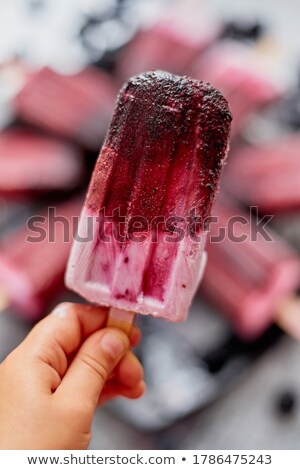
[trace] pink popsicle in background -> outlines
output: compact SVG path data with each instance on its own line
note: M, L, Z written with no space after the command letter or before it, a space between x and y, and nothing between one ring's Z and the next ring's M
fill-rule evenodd
M241 130L249 116L260 109L276 100L280 97L282 92L273 79L271 73L267 74L262 66L262 59L248 47L242 44L224 41L214 46L202 55L191 67L191 75L196 78L210 82L215 87L221 91L228 101L233 116L232 131L233 137Z
M153 25L139 31L130 43L123 50L120 55L117 66L117 74L122 80L126 80L136 74L150 70L161 69L173 73L185 73L190 65L204 49L216 39L220 33L221 27L219 23L209 15L205 7L197 2L193 8L188 1L187 1L166 10Z
M15 98L14 103L14 109L18 117L27 122L46 131L68 138L81 145L90 149L98 148L103 138L112 113L117 92L113 78L98 69L90 67L75 75L62 75L48 68L44 68L26 76L23 86Z
M48 304L55 301L56 297L63 289L63 278L73 238L72 234L76 228L76 223L82 203L81 199L75 199L57 206L53 217L48 212L40 213L33 225L17 230L17 233L10 234L0 247L0 304L6 304L10 306L21 316L29 320L36 320L46 313ZM26 237L30 237L34 241L30 242ZM55 214L56 222L52 219Z
M52 138L42 135L32 130L19 128L6 130L0 133L0 195L8 197L15 196L17 197L32 196L42 192L51 191L63 191L72 190L79 186L83 173L83 162L81 154L79 150L71 144Z
M209 85L186 77L180 77L164 72L149 72L130 79L121 90L110 129L94 171L79 227L80 237L86 235L92 222L93 235L88 243L75 242L70 257L66 279L67 286L92 302L117 309L165 318L171 321L182 321L186 318L189 306L201 278L204 262L204 245L206 236L204 221L210 215L212 204L218 188L220 174L226 157L231 117L227 103L220 93ZM197 240L193 239L186 227L178 240L175 223L178 216L186 222L193 209L201 221L194 230Z
M296 293L300 283L300 262L298 254L282 239L272 231L268 229L268 234L272 241L268 241L259 234L255 241L255 223L246 211L241 210L233 201L223 200L222 204L217 204L214 214L219 220L211 224L209 242L207 243L208 261L200 292L216 306L228 319L238 333L245 339L252 339L259 335L271 324L282 309L283 302ZM226 228L226 236L217 242L218 235ZM229 220L235 222L232 230Z
M256 146L247 146L235 148L224 176L224 183L231 194L244 203L248 205L258 206L260 211L264 213L277 213L285 211L292 211L300 208L300 186L299 182L300 166L300 138L298 134L294 134Z

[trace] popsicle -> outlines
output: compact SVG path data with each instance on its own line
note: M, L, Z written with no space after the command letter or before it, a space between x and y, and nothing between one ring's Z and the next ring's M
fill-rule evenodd
M0 196L26 196L47 191L65 191L75 189L80 183L83 172L83 161L79 150L71 144L52 138L45 136L33 131L23 128L17 129L9 129L0 133Z
M281 95L282 91L277 82L273 77L267 66L268 58L265 54L261 54L251 49L246 45L229 41L224 41L214 46L202 55L192 66L190 72L193 77L208 81L222 92L228 101L233 116L232 135L234 136L241 130L249 116L263 107L278 99Z
M45 68L27 75L21 88L14 100L14 109L18 117L27 122L46 131L68 138L85 147L93 149L98 148L104 136L107 125L110 120L117 91L115 87L113 79L100 70L90 67L75 75L68 76L57 73L49 68Z
M63 280L74 232L76 229L82 201L75 199L57 206L52 214L47 211L40 213L35 221L31 221L27 227L18 229L16 233L10 234L0 247L0 305L5 306L11 306L16 313L28 320L36 320L47 312L48 303L53 301L62 290L64 285Z
M300 283L300 260L298 255L285 241L272 231L268 229L268 235L272 242L255 233L255 221L234 202L222 198L222 204L217 205L214 215L219 219L211 223L209 241L207 245L208 261L206 270L200 290L203 295L218 307L227 317L237 332L245 339L253 339L265 330L275 319L278 314L283 311L283 303L291 296L296 293ZM220 240L219 236L222 232L222 228L226 228L226 236Z
M226 101L219 92L207 84L189 78L158 71L146 73L130 79L121 90L109 131L94 171L79 225L79 233L81 237L92 234L87 243L74 242L67 270L66 282L68 287L79 293L89 301L116 309L164 318L170 321L183 321L186 317L190 303L200 281L205 260L204 249L206 235L205 220L209 216L214 198L218 188L220 174L226 157L231 117ZM197 225L191 222L195 214L199 219Z
M133 75L150 70L160 69L175 73L186 73L187 69L202 51L217 38L221 31L220 24L213 18L209 14L206 8L197 1L192 2L188 1L178 3L171 8L168 6L167 10L162 12L159 19L153 24L139 31L133 39L122 51L118 60L117 67L117 74L122 80L126 80Z
M286 212L281 214L276 214L276 217L272 220L272 224L276 232L277 232L295 248L300 253L300 215L299 211L295 211L295 213Z
M246 204L251 205L257 205L260 211L266 213L276 213L295 210L300 208L300 187L299 183L300 165L299 155L300 149L300 138L296 133L279 139L255 146L246 146L236 148L232 155L230 163L226 169L226 175L224 182L229 191L240 200Z

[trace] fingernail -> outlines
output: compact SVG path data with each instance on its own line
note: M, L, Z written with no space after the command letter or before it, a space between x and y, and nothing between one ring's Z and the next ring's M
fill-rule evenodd
M101 343L103 350L110 354L111 356L116 357L120 356L123 352L124 353L126 348L125 343L119 335L109 332L103 335L101 339Z
M68 309L70 304L64 303L57 306L52 313L52 315L58 317L63 318L67 316Z

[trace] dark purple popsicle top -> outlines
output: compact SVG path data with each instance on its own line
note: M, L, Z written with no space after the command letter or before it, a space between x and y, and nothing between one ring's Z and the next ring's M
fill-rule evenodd
M135 76L125 84L120 93L110 128L94 172L87 198L86 208L94 214L105 208L106 214L111 215L115 209L120 209L120 215L145 217L150 222L154 217L187 216L190 210L194 209L203 220L210 215L212 203L217 190L220 174L227 152L231 116L227 102L221 93L208 84L186 77L181 77L163 72L157 71Z

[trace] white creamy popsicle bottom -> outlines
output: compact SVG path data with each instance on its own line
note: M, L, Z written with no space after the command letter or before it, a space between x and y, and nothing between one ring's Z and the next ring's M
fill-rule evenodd
M79 293L90 302L146 315L151 315L175 322L185 321L192 298L197 289L202 277L206 262L206 255L204 248L207 235L205 231L198 237L202 241L192 241L189 236L178 242L165 242L162 238L166 234L160 234L157 242L151 241L151 234L138 234L146 237L145 241L139 242L130 241L122 245L111 237L110 241L99 240L100 225L99 217L93 215L84 207L78 229L78 240L74 243L68 265L66 276L66 283L69 288ZM153 274L153 292L149 291L149 280L146 294L143 289L144 275L151 266ZM165 275L162 286L160 269L163 264ZM159 252L159 259L157 262L157 252Z

